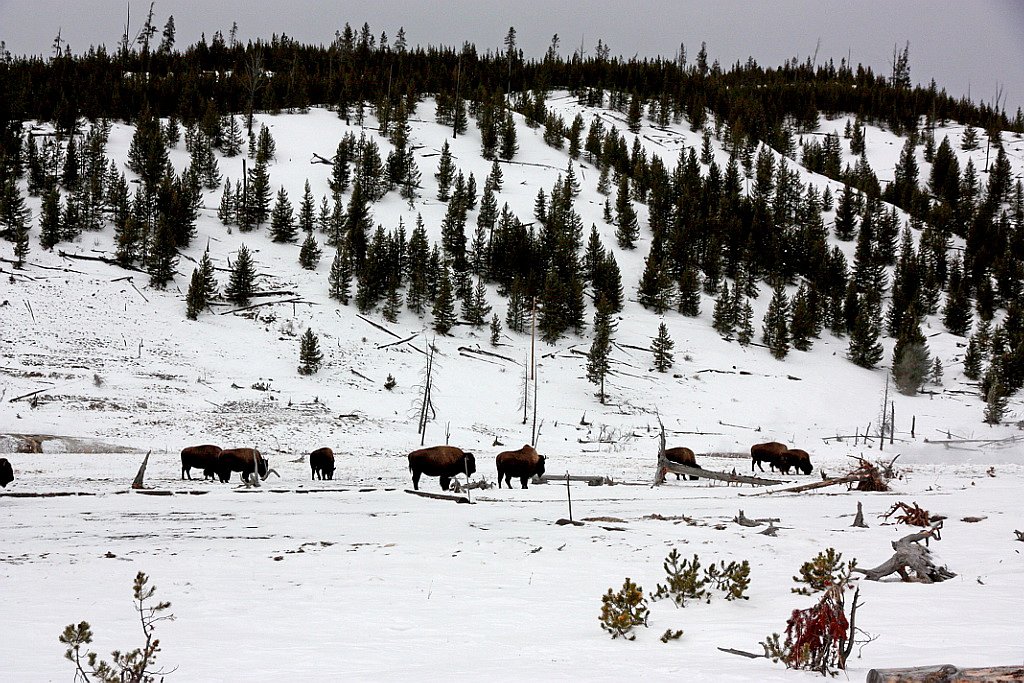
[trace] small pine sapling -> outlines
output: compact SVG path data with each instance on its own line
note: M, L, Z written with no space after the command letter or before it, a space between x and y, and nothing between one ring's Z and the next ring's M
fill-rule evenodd
M299 374L306 375L315 374L321 368L323 360L323 355L319 347L318 338L311 328L307 328L300 342L300 364L298 370Z
M68 624L57 640L67 646L64 657L76 666L75 680L89 681L93 679L107 683L154 683L162 680L169 671L155 669L155 661L160 648L160 640L154 637L155 624L162 621L174 620L173 614L162 614L172 606L170 602L149 603L155 593L155 586L147 587L149 579L146 573L139 571L133 583L133 598L145 640L144 645L128 652L112 651L112 663L99 659L96 652L89 651L83 652L83 647L92 643L93 635L90 624L85 621L75 624Z
M683 560L680 564L680 553L674 548L663 563L667 576L667 585L658 584L655 592L650 595L652 600L658 600L666 598L671 598L677 607L684 607L687 600L703 600L710 603L710 595L705 589L708 580L700 577L700 564L698 556L694 555L692 561Z
M815 557L801 566L799 577L793 577L794 581L805 585L791 589L793 593L804 595L810 595L816 592L823 591L834 585L847 582L856 565L856 560L843 564L841 553L836 552L834 548L827 548L825 552L820 553Z
M492 346L498 346L502 332L502 326L498 316L495 312L492 317L490 324L490 342Z
M677 640L681 638L684 632L680 630L673 631L672 629L667 629L665 633L660 637L661 642L666 643L670 642L672 640Z
M750 598L744 594L750 583L750 568L748 560L744 560L741 564L734 561L727 564L723 561L717 566L713 564L708 567L705 572L706 577L705 582L713 584L715 588L724 592L727 601Z
M396 381L392 374L389 373L386 380L384 384L384 388L389 391L393 390L397 385Z
M616 593L610 587L602 599L602 608L600 618L601 628L611 634L613 639L620 637L634 641L636 636L632 632L635 627L646 626L649 612L642 588L633 583L630 578L626 578L621 590Z

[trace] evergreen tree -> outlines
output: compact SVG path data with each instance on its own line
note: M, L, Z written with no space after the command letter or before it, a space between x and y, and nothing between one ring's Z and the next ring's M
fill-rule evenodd
M712 321L713 329L726 339L731 340L735 328L737 323L738 312L735 306L735 300L730 292L727 281L722 286L719 296L716 301L713 311L713 317Z
M618 313L623 309L624 295L621 280L621 274L613 253L608 251L596 270L593 281L593 287L594 301L599 300L603 295L612 313Z
M488 186L492 188L494 192L499 192L502 190L503 182L503 173L496 158L492 163L491 169L488 177L485 182L485 186Z
M491 345L497 347L499 344L502 331L502 326L498 316L495 312L492 316L490 323L490 341Z
M206 303L203 299L202 288L202 277L199 268L195 268L192 275L186 297L186 303L187 307L186 314L187 318L191 320L197 320L199 314L205 307Z
M332 263L328 281L330 297L338 301L344 305L348 305L350 298L351 279L352 275L351 261L348 252L347 245L337 249Z
M655 368L659 373L664 373L674 365L674 357L672 351L674 347L674 342L669 336L667 327L663 321L659 326L658 334L652 341L651 348Z
M312 233L308 233L301 247L299 257L299 262L302 268L309 270L315 270L318 264L322 254L321 250L315 238Z
M471 295L468 299L468 305L464 305L462 313L464 319L475 327L481 327L486 324L487 317L491 312L491 306L488 304L486 296L486 287L482 279L478 278L477 283Z
M219 220L227 227L235 223L235 190L230 179L224 183L224 187L218 208L217 215Z
M358 273L363 269L367 255L368 239L369 232L372 226L372 217L363 195L361 183L357 179L353 187L344 221L344 233L351 250L352 257Z
M434 175L438 185L437 199L446 202L450 199L450 189L455 176L455 167L447 140L446 139L442 147L437 171Z
M610 371L610 362L611 340L614 330L612 315L604 300L597 302L594 323L594 337L587 358L587 380L599 386L598 395L599 401L603 404L606 398L605 387L605 381Z
M528 304L524 287L520 279L518 277L513 280L510 290L506 318L506 324L509 330L519 333L524 333L526 328Z
M941 360L937 357L934 357L931 369L929 373L928 382L936 386L941 386L944 370Z
M978 135L977 130L969 121L964 128L961 145L961 149L965 151L972 151L978 148Z
M984 422L991 425L1001 424L1006 415L1008 407L1008 401L1002 386L998 380L992 382L986 396L986 405L984 413Z
M737 326L737 340L741 346L748 346L753 340L754 335L753 318L753 310L749 300L750 299L746 299L742 307L739 308L739 312Z
M979 346L976 335L972 335L969 341L963 358L964 374L969 380L976 381L980 379L983 353Z
M282 186L277 194L276 200L271 215L270 233L274 242L285 243L296 241L297 233L293 208L285 188Z
M652 251L645 260L645 268L638 287L638 300L641 305L652 310L659 315L663 313L672 305L672 282L661 259L652 247Z
M161 212L157 219L152 245L149 251L148 260L151 287L158 289L164 289L173 279L178 258L177 248L171 216L167 213Z
M227 115L222 126L222 149L225 155L230 158L237 156L241 153L243 142L241 127L236 117L232 115Z
M877 305L872 302L868 296L858 297L858 310L853 324L850 330L850 339L848 347L848 356L851 361L858 365L869 369L874 368L883 357L883 348L879 340L881 332L881 321Z
M701 285L700 278L697 267L693 264L688 264L683 269L679 281L678 312L689 317L696 317L700 315Z
M245 231L244 225L260 226L266 221L270 214L270 201L271 191L269 174L266 163L256 163L254 167L249 170L245 208L246 222L239 221L239 227Z
M633 249L639 234L639 226L636 214L630 198L628 177L624 174L620 177L616 202L616 238L620 247L624 249Z
M353 138L345 137L339 143L332 161L332 169L331 176L329 180L329 186L331 190L337 197L347 191L351 180L351 165L354 142Z
M44 192L40 220L40 243L43 249L50 250L59 242L62 234L60 193L56 185L52 185Z
M388 290L382 310L382 315L387 322L396 323L401 309L401 297L396 284L392 283Z
M506 111L500 131L500 138L499 155L502 160L509 161L514 158L518 150L517 134L514 117L510 111Z
M809 351L813 344L813 338L817 336L818 328L807 287L802 282L792 300L792 313L790 331L793 347L801 351Z
M303 198L300 207L298 218L298 227L308 234L313 232L316 222L316 205L313 197L308 179L305 182Z
M256 147L254 158L257 164L266 164L276 158L276 144L268 128L265 124L261 124Z
M783 283L778 283L773 291L773 295L766 312L763 322L762 339L774 357L781 360L788 356L791 340L788 321L790 304Z
M958 255L950 266L948 277L946 302L943 313L943 323L952 334L963 336L970 329L971 319L970 301L968 291L969 284L962 273Z
M446 337L456 322L455 309L455 298L450 273L448 267L442 266L439 276L437 294L432 308L433 324L434 331Z
M856 226L855 212L856 197L850 184L845 184L839 197L836 209L835 228L836 237L843 241L849 241L853 239Z
M255 290L254 282L256 274L255 267L249 251L243 243L238 250L235 261L230 273L228 285L225 291L226 297L232 302L239 306L246 306Z
M209 254L208 247L204 252L198 266L201 286L202 307L205 308L208 303L218 296L219 284L216 277L215 268Z
M302 375L308 375L317 373L322 366L323 362L323 355L320 349L317 335L313 332L312 328L307 328L300 342L299 363L298 372Z

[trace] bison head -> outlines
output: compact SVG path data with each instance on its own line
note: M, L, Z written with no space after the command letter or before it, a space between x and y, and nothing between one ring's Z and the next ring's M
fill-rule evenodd
M476 472L476 466L474 453L468 452L464 453L465 463L464 469L468 477Z
M536 468L535 475L539 477L544 475L545 471L545 464L546 460L545 456L538 456L538 460Z

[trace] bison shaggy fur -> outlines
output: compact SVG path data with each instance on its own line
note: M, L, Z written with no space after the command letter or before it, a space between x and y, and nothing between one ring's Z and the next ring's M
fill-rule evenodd
M254 471L262 478L267 477L269 466L268 460L262 456L258 450L251 448L223 449L218 458L216 471L221 481L225 482L229 481L232 472L240 472L244 482Z
M335 462L334 453L332 449L328 447L324 447L315 450L309 454L309 462L311 469L311 478L332 480L335 468Z
M452 446L434 446L411 452L408 456L410 470L412 474L414 489L418 491L418 485L421 475L434 476L440 477L440 483L442 490L447 490L453 477L459 474L471 475L476 472L475 455Z
M208 444L204 445L187 447L181 450L181 461L182 465L181 478L192 479L190 472L192 468L201 469L204 475L204 479L214 479L218 458L222 450L219 446Z
M13 468L7 458L0 458L0 487L5 487L14 480Z
M511 489L511 477L519 477L523 489L528 489L528 479L534 475L539 476L543 475L545 470L545 457L541 455L530 445L525 445L516 451L507 451L500 453L496 456L496 464L499 489L503 478L507 487Z
M684 465L698 469L701 469L700 465L696 463L695 454L690 448L684 447L675 447L664 450L665 457L671 462ZM690 475L690 480L697 480L698 476ZM676 474L676 480L680 478L680 474Z
M813 469L809 455L806 451L799 449L789 449L779 455L774 465L781 472L788 475L790 469L796 469L807 475L811 473Z
M770 468L774 468L778 457L788 449L785 444L777 442L767 442L769 443L756 444L752 446L750 450L752 459L752 473L756 465L763 472L763 463L768 461Z

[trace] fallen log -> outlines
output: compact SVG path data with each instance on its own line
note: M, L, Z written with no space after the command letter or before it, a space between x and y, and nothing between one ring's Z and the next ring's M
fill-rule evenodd
M449 494L443 494L414 490L405 489L405 492L411 494L427 498L453 501L459 503L470 503L470 500L466 496L462 496Z
M780 522L780 518L763 518L751 519L746 517L743 510L741 509L736 517L733 518L733 522L746 527L756 527L767 523L772 527L774 522Z
M13 398L8 401L9 403L13 403L18 401L38 394L48 390L52 389L57 385L51 385L51 386L41 389L22 395Z
M404 339L400 339L399 341L387 343L387 344L376 346L377 350L383 349L410 341L417 337L419 333L418 332Z
M751 476L721 472L693 467L665 461L658 464L668 473L683 474L696 477L700 479L709 479L728 482L729 483L748 484L756 486L767 486L786 483L780 480L769 479Z
M59 250L58 253L62 258L100 262L119 267L128 270L148 274L146 270L132 265L126 265L121 263L115 259L107 257L97 256L92 256L81 254L73 254Z
M539 476L535 475L531 478L531 483L540 485L554 483L563 483L567 481L584 482L591 486L608 485L615 484L610 478L597 475L556 475L552 476L544 475Z
M219 315L224 315L251 310L256 308L280 304L286 304L290 303L294 304L298 303L305 304L313 304L313 302L305 301L300 298L295 298L293 299L289 299L248 305L248 306L237 308L226 311L220 312Z
M356 317L360 319L374 327L398 339L401 339L401 336L396 333L377 323L359 314L356 314Z
M477 348L476 349L464 346L460 346L457 350L461 352L484 355L486 356L493 357L512 362L518 365L521 364L514 359L503 355Z
M885 669L870 669L867 675L866 683L963 683L982 682L1005 683L1019 681L1024 681L1024 666L1004 666L969 668L962 668L947 664L918 667Z
M802 485L780 489L775 489L748 495L766 495L778 493L796 493L846 483L852 483L861 481L863 477L859 474L855 475L850 475Z

